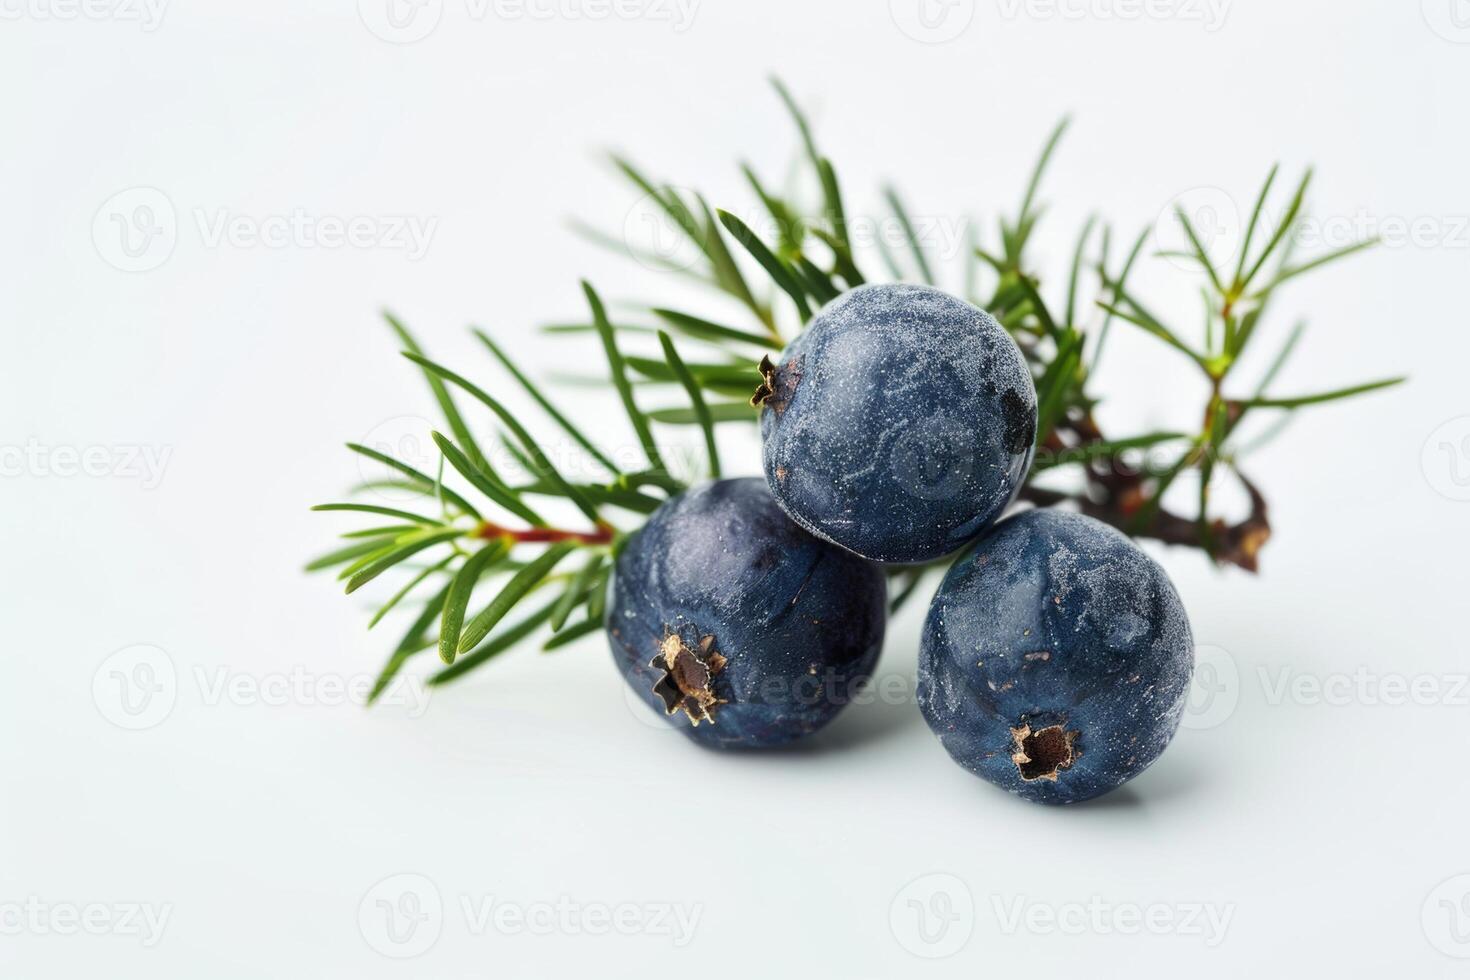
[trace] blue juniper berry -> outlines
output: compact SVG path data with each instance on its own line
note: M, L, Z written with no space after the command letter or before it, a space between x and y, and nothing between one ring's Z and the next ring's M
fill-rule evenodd
M1037 417L1036 397L1029 368L1008 332L991 315L938 289L910 284L883 284L858 287L830 302L783 354L779 365L763 361L764 382L752 402L761 405L764 473L777 501L804 529L872 560L899 563L928 561L959 549L997 519L1020 489L1032 457Z
M1184 607L1164 571L1122 533L1090 517L1052 510L1031 510L1002 521L949 571L930 608L921 643L918 696L923 716L955 761L975 774L1030 801L1052 804L1073 803L1101 795L1139 774L1161 754L1177 730L1186 705L1193 668L1193 641Z
M876 567L805 532L786 517L760 478L720 480L690 489L663 504L631 538L618 556L606 624L614 659L636 694L692 739L710 746L755 748L779 744L812 733L832 719L868 677L880 651L886 622L885 578Z

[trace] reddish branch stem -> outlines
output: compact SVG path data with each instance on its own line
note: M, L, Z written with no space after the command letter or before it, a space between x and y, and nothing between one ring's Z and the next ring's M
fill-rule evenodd
M480 524L475 533L478 538L486 539L507 538L516 543L543 543L574 542L590 545L611 544L616 530L608 524L599 524L596 530L587 532L548 527L521 529L509 528L487 521Z

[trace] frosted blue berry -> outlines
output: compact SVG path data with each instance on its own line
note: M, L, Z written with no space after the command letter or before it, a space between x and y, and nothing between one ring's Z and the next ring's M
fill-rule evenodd
M1049 804L1072 803L1102 795L1138 775L1162 753L1177 730L1186 705L1193 668L1193 644L1187 615L1164 571L1121 532L1083 515L1038 509L1017 515L996 526L949 571L930 608L921 643L918 696L923 716L957 764L1024 799Z
M615 660L634 693L691 738L711 746L753 748L783 743L816 731L848 704L869 676L881 648L886 620L884 577L876 567L805 532L786 517L759 477L712 482L691 489L665 502L626 544L618 558L606 626Z
M990 315L935 288L906 284L860 286L828 304L783 354L779 365L764 364L766 382L755 398L762 407L763 467L771 492L796 522L814 534L874 561L923 562L957 550L994 522L1019 491L1032 457L1038 407L1029 367L1008 332Z

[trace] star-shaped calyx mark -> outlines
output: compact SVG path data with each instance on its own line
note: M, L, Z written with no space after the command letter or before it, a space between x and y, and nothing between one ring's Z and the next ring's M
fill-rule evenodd
M760 407L775 395L775 385L776 367L768 355L764 355L757 368L763 380L749 400L752 407Z
M793 355L780 365L775 364L768 355L763 357L758 367L762 382L749 400L753 407L768 406L779 415L785 410L795 394L803 373L801 355Z
M700 639L697 649L687 645L678 633L670 632L661 642L658 655L650 662L650 666L663 672L653 687L653 692L663 701L667 715L682 710L695 728L704 720L713 724L715 720L711 712L716 706L727 702L716 695L713 689L713 680L724 668L728 660L714 649L715 637L707 634Z

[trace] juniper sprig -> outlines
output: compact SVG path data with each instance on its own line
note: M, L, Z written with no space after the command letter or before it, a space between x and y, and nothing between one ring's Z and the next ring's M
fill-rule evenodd
M788 90L773 84L796 126L804 161L820 192L810 206L773 191L748 164L741 169L762 211L762 236L732 212L711 207L702 196L653 179L623 156L612 164L694 250L692 268L580 224L582 235L643 262L688 276L741 308L749 322L729 324L662 304L648 304L642 323L613 322L598 292L585 282L586 320L545 327L550 333L595 337L608 366L608 380L636 436L643 463L628 472L583 432L486 332L474 332L498 367L581 452L600 477L575 479L560 471L528 422L469 377L430 358L401 321L386 317L408 359L421 371L444 418L445 430L429 434L441 457L432 475L371 447L352 444L347 448L392 470L391 487L419 498L414 510L353 501L321 505L317 510L358 512L393 522L345 533L344 544L307 565L308 570L336 569L349 594L385 575L403 577L370 620L370 629L401 605L418 604L372 691L376 699L414 655L434 648L444 665L428 682L444 684L547 629L542 649L550 652L600 628L613 557L641 520L695 478L670 471L656 430L695 426L703 440L708 476L722 473L714 428L757 421L749 395L762 380L757 362L782 348L824 303L870 279L862 269L835 166L817 147L811 125ZM1185 211L1176 212L1189 248L1167 256L1198 267L1205 313L1202 336L1152 312L1129 283L1149 240L1147 230L1116 256L1112 227L1089 219L1079 234L1062 289L1049 301L1027 251L1044 210L1037 199L1046 169L1067 128L1064 120L1048 138L1015 213L998 219L998 248L975 247L964 256L965 297L993 314L1012 334L1032 368L1039 403L1036 463L1020 497L1033 505L1074 508L1140 537L1198 549L1215 562L1254 571L1270 532L1266 498L1241 468L1242 457L1282 427L1248 442L1241 421L1267 412L1282 415L1397 384L1397 377L1304 395L1276 395L1273 382L1298 345L1304 326L1294 326L1255 385L1242 385L1237 370L1282 285L1373 245L1366 241L1304 260L1293 254L1312 173L1298 181L1281 219L1268 228L1267 209L1279 171L1273 167L1259 194L1233 269L1214 262ZM1110 334L1118 324L1145 332L1176 351L1207 382L1208 398L1194 425L1114 437L1099 427L1094 379ZM876 242L887 279L935 282L934 266L896 189L882 195L905 246L896 253ZM1212 491L1226 473L1241 483L1250 511L1231 521L1212 509ZM889 570L893 606L901 605L941 563ZM1192 512L1166 506L1166 494L1188 473L1199 485ZM540 511L551 499L578 517L571 526L552 525ZM507 455L523 474L501 473L491 461ZM1143 451L1166 454L1161 465L1138 464ZM487 453L475 433L492 433L497 454ZM1085 276L1100 300L1081 304ZM642 407L648 394L662 397L659 407ZM700 355L687 360L674 338ZM475 409L473 428L460 405Z

